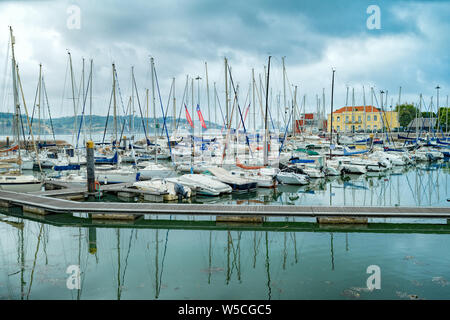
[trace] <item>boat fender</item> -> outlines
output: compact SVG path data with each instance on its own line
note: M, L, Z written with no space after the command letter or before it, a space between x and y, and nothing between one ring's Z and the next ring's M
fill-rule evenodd
M100 187L100 183L97 181L96 180L94 184L95 188L95 191L99 191Z
M136 173L136 179L135 177L136 181L140 181L140 179L141 173L139 172Z

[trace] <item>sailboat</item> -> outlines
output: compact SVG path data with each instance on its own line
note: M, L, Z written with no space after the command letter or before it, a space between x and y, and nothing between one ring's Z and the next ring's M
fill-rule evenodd
M0 190L19 192L27 192L40 191L42 187L42 181L31 175L23 175L21 167L20 166L18 171L10 171L0 176ZM12 73L14 101L15 106L14 127L18 148L17 153L19 166L22 162L20 152L20 133L18 120L20 115L20 104L18 94L17 80L20 82L18 71L16 64L14 50L15 39L12 32L12 28L10 26L10 32L12 55ZM22 89L21 84L19 89Z

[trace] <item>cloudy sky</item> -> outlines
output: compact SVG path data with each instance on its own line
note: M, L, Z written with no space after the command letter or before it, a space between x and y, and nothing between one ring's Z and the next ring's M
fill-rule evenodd
M201 0L179 1L163 0L105 1L27 1L0 1L0 85L1 111L12 111L11 69L8 26L12 26L16 40L16 57L28 106L32 109L39 73L39 63L43 64L43 71L53 117L73 115L70 80L67 74L68 48L72 54L76 86L80 86L82 58L86 58L86 71L90 58L94 60L94 114L106 115L112 86L111 63L116 63L122 97L125 103L131 93L131 67L134 66L141 102L145 101L145 88L151 88L150 69L150 57L154 57L164 108L167 103L172 77L176 77L176 93L179 105L185 88L186 75L193 77L199 76L203 79L195 82L195 102L197 98L197 84L200 84L200 104L207 119L205 61L208 65L211 106L211 119L214 120L213 83L217 84L217 91L222 108L224 104L224 57L228 58L234 79L240 86L240 103L244 104L251 79L251 71L254 67L258 83L271 54L270 85L272 92L272 112L276 113L277 96L283 92L282 57L285 57L287 76L289 80L288 100L294 85L298 86L298 98L306 94L307 111L315 111L317 94L321 95L324 87L326 110L330 109L331 78L332 68L336 69L334 106L339 107L345 105L347 88L355 90L355 104L363 104L363 85L366 91L366 102L370 103L369 89L373 86L379 100L379 90L388 90L388 104L397 103L400 85L402 89L402 102L417 102L421 92L428 106L433 95L436 100L436 85L440 84L440 105L445 104L450 85L450 21L450 1L327 1L278 1L258 0L236 1ZM371 15L366 8L375 3L380 7L380 29L368 29L366 21ZM69 9L74 5L80 9L80 29L68 28L74 25L73 12ZM158 116L162 110L158 103Z

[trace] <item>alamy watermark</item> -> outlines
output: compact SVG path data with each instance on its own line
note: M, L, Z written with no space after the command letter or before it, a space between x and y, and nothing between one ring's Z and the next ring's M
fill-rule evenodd
M66 12L68 15L66 23L67 28L72 30L75 29L80 29L81 27L81 10L79 6L75 5L72 5L67 8Z
M377 29L381 29L381 11L379 6L377 5L371 5L367 7L366 12L366 13L371 15L367 18L366 23L367 29L372 30Z
M368 265L366 272L367 274L371 274L368 278L366 282L367 288L371 291L375 289L380 290L381 288L381 270L379 266L375 265L370 265L369 267Z
M80 267L77 265L71 265L67 267L66 273L70 275L69 276L66 281L66 285L69 290L75 290L73 289L79 290L81 287L81 276Z

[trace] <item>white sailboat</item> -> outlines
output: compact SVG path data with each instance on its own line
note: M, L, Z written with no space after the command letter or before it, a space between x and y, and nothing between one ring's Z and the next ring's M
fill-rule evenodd
M309 179L307 175L299 174L292 172L279 172L276 177L279 182L283 184L296 185L305 185L309 183Z
M20 141L19 137L20 133L19 128L18 121L20 113L20 104L18 94L17 78L20 81L16 65L14 49L15 39L12 32L12 28L10 26L10 34L12 54L12 73L14 102L15 106L14 129L17 142L19 147L17 151L19 167L19 171L7 172L0 176L0 190L19 192L29 192L40 191L42 187L42 181L31 175L22 175L21 164Z
M196 188L197 194L211 196L217 196L221 194L227 194L232 192L232 188L228 185L219 181L216 179L210 176L202 174L186 174L177 178L180 183L187 186L192 188Z

